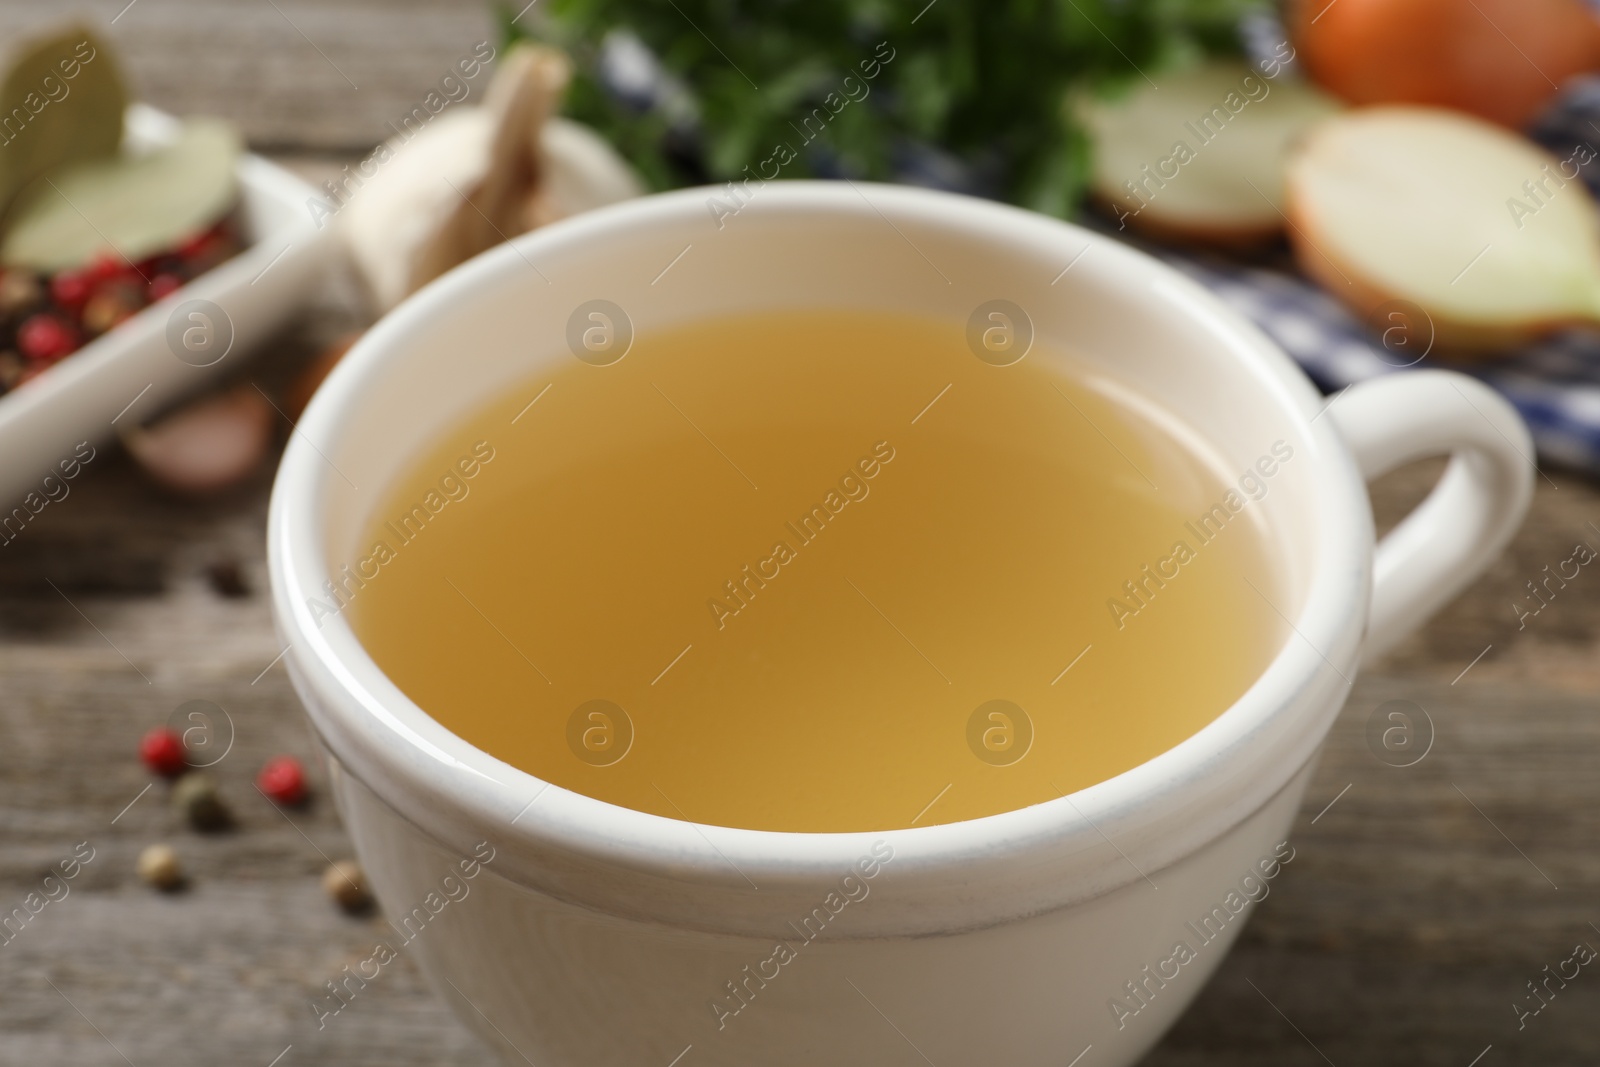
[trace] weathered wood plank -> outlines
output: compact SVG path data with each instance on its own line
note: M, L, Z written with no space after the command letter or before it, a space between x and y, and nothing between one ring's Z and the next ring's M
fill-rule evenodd
M233 494L200 503L173 501L110 449L0 557L0 909L13 907L81 840L96 851L69 891L0 950L0 1062L266 1065L292 1044L282 1064L488 1064L489 1058L403 959L321 1031L307 1002L342 966L367 954L379 919L350 919L329 907L316 882L325 859L350 852L331 807L320 799L290 823L252 794L251 775L269 754L311 750L281 666L257 677L278 652L264 595L263 527L270 470ZM1295 831L1298 853L1215 980L1149 1060L1163 1067L1275 1064L1452 1065L1517 1063L1597 1062L1600 980L1581 976L1520 1032L1512 1008L1530 980L1584 939L1600 946L1591 894L1600 882L1600 722L1593 705L1600 683L1600 580L1584 572L1521 630L1513 603L1581 537L1600 548L1600 491L1555 471L1540 481L1531 520L1493 572L1358 683L1333 735ZM170 110L221 113L240 122L252 141L326 153L367 147L455 59L490 32L478 4L378 3L220 5L193 0L140 0L110 28L142 93ZM236 833L200 838L181 829L156 786L118 817L149 781L132 755L139 735L189 699L214 700L232 717L235 746L214 769L241 823ZM1364 740L1367 717L1387 699L1411 699L1433 717L1436 745L1419 765L1401 770L1379 763ZM247 371L269 385L352 320L333 297ZM195 878L191 891L171 898L149 894L132 873L138 849L159 837L176 842ZM1375 492L1389 521L1419 496L1438 467L1425 464L1390 477ZM211 589L204 570L222 557L241 561L251 595L229 600ZM0 7L4 37L56 17L54 12L12 3ZM90 6L108 20L124 3Z
M458 1024L405 957L362 992L360 1000L320 1029L308 1002L342 967L368 955L381 918L347 918L324 897L318 880L328 859L350 856L349 844L325 796L287 820L253 791L253 775L267 757L286 752L311 760L311 741L281 666L261 674L278 652L265 595L264 524L272 462L249 484L221 498L179 501L152 487L124 456L109 447L78 477L68 498L49 506L0 555L0 841L0 910L11 911L82 841L95 853L67 889L0 948L0 1063L169 1063L268 1063L291 1043L295 1049L282 1063L488 1064L489 1054ZM224 709L215 744L233 744L212 769L238 821L234 832L201 836L187 830L135 756L139 736L189 700L209 700ZM350 314L334 306L316 310L244 373L270 388L327 338L350 327ZM138 851L156 839L173 842L192 878L190 890L170 897L151 893L133 873ZM218 560L239 561L250 595L230 599L213 589L206 570Z
M304 726L280 667L253 681L278 652L263 594L262 538L267 474L228 498L183 504L149 487L121 456L96 461L70 496L0 554L0 731L0 825L0 903L21 899L77 841L90 841L97 854L64 898L0 950L0 1059L116 1064L121 1059L67 1003L63 993L136 1063L266 1062L291 1043L295 1064L375 1059L414 1064L485 1062L485 1055L405 962L320 1032L307 1003L322 982L368 950L377 920L351 920L330 909L315 881L325 858L349 854L334 813L320 801L289 823L251 794L250 775L273 752L310 753ZM1296 831L1297 856L1217 978L1150 1061L1160 1065L1320 1063L1295 1026L1335 1063L1463 1065L1490 1043L1498 1062L1593 1061L1600 987L1578 981L1520 1034L1510 1007L1531 979L1594 934L1590 892L1600 881L1599 717L1594 714L1592 650L1598 603L1577 584L1520 634L1505 601L1537 563L1566 556L1567 532L1600 502L1592 487L1560 475L1537 496L1536 517L1499 568L1418 638L1359 682L1334 732ZM116 818L149 780L131 755L140 732L188 699L214 700L232 716L236 742L215 770L240 819L237 833L201 838L181 830L157 787ZM1438 734L1427 759L1405 770L1380 764L1365 744L1366 718L1386 699L1410 699L1428 710ZM159 837L177 841L196 879L192 892L171 899L148 894L131 871L139 847ZM240 558L252 595L227 600L209 588L203 570L218 557ZM1430 470L1416 470L1379 487L1393 505L1416 496ZM280 349L290 357L338 323L315 317ZM1453 685L1449 682L1489 642L1499 648Z
M386 124L400 121L480 41L497 45L488 3L439 0L252 0L246 3L206 0L93 0L66 11L54 4L13 2L0 5L0 44L56 24L75 11L113 43L136 95L173 113L219 115L237 123L254 146L350 152L366 149L388 136ZM481 77L471 91L481 93Z

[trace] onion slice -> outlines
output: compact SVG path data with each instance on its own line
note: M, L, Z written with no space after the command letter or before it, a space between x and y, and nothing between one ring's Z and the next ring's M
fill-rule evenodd
M1410 302L1427 314L1439 349L1469 352L1508 347L1564 327L1600 320L1600 216L1576 169L1594 155L1584 145L1564 160L1491 123L1449 110L1407 105L1354 110L1317 126L1294 154L1288 169L1287 213L1292 221L1291 238L1299 265L1358 315L1376 322L1395 301Z
M1161 77L1159 86L1142 84L1124 98L1085 105L1079 110L1093 141L1092 191L1123 224L1154 236L1230 246L1270 241L1282 231L1283 170L1291 142L1312 124L1334 113L1339 105L1315 88L1286 76L1271 78L1240 62L1213 62Z

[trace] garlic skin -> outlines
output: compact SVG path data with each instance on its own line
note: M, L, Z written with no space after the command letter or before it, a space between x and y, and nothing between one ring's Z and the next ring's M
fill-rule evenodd
M389 310L423 283L414 265L415 250L424 246L445 225L462 201L458 189L475 188L488 168L492 117L479 108L463 108L443 113L402 146L390 141L391 156L346 204L335 221L346 249L378 313Z
M556 116L544 126L542 141L544 160L544 190L549 200L560 213L557 217L565 217L644 195L646 190L642 180L609 143L589 126Z
M481 106L464 106L444 112L407 141L390 140L376 155L384 160L340 212L336 222L355 270L380 315L429 281L491 246L560 218L643 194L644 184L614 149L589 128L555 116L571 73L565 56L551 49L520 46L506 53Z

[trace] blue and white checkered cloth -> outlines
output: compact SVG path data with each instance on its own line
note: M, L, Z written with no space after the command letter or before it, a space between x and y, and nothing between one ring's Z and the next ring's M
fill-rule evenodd
M1384 348L1378 336L1310 281L1284 271L1160 249L1158 255L1214 292L1226 303L1256 323L1300 364L1319 386L1330 393L1377 375L1406 372L1398 355ZM1483 380L1508 398L1526 419L1542 458L1600 476L1600 329L1578 329L1562 333L1500 358L1456 367ZM1577 144L1600 145L1600 77L1574 84L1532 134L1560 158L1568 158ZM1585 181L1600 195L1599 160L1582 168ZM1443 365L1428 357L1415 366Z
M1396 354L1384 349L1376 335L1312 283L1282 272L1166 253L1162 257L1250 319L1286 350L1324 391L1332 392L1373 377L1410 370ZM1600 330L1571 330L1506 357L1480 363L1450 366L1478 377L1505 395L1526 419L1542 458L1600 475ZM1416 367L1445 365L1426 357Z

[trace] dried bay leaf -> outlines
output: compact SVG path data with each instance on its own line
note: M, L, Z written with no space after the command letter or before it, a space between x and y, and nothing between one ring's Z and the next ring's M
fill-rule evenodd
M7 266L23 266L47 273L81 266L104 251L133 261L173 248L186 238L211 226L231 209L237 197L235 170L242 146L234 128L216 119L187 119L177 140L150 152L76 164L35 181L18 197L0 252L0 262Z
M0 212L4 211L23 188L44 174L69 164L116 156L122 142L124 113L128 103L122 79L111 52L97 36L82 26L72 26L52 36L24 44L0 84Z

